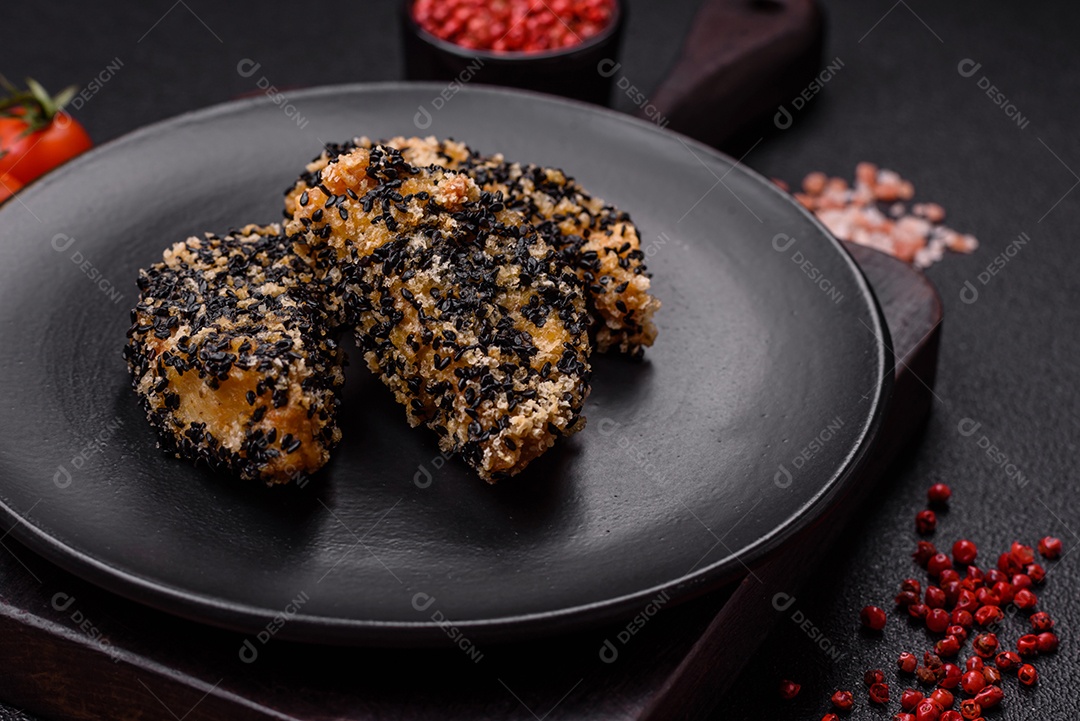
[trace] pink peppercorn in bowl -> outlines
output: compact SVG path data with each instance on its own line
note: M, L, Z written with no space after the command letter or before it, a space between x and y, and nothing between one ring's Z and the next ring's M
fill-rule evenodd
M528 89L607 105L618 69L618 53L626 11L622 0L547 0L543 2L516 0L403 0L401 5L406 57L406 72L408 79L446 81L451 95L457 87L472 82Z

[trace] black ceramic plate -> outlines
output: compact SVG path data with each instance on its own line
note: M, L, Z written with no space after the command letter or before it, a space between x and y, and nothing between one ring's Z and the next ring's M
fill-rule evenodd
M892 374L883 321L862 275L835 240L773 185L706 147L620 114L531 94L472 87L445 98L439 85L378 85L326 88L293 94L286 105L263 100L231 103L154 125L102 147L35 184L0 210L0 497L11 535L66 569L119 593L176 614L236 629L258 630L287 608L295 612L277 636L317 642L414 644L446 641L436 619L448 618L470 638L506 639L634 614L662 591L675 600L732 580L821 513L851 478L880 422ZM305 486L270 489L204 471L159 453L131 388L121 355L138 269L158 260L164 246L191 234L279 218L281 192L325 141L419 133L460 138L483 150L565 169L595 193L630 211L640 227L662 309L659 340L641 363L618 357L597 357L586 430L559 445L517 478L489 488L456 459L440 458L432 432L410 428L388 392L359 363L351 366L342 411L344 441L328 467Z

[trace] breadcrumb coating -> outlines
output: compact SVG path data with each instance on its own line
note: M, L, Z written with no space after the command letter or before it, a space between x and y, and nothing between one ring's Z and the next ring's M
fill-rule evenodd
M166 449L181 457L274 485L318 471L342 436L335 422L339 391L343 383L343 356L332 336L319 287L309 266L296 255L277 225L261 227L252 225L224 237L191 238L166 250L162 261L139 274L140 299L134 310L124 354L150 423L159 431Z
M426 424L436 432L443 452L458 453L489 483L517 473L560 438L582 428L581 410L589 389L589 323L580 281L522 215L509 207L501 194L482 191L470 177L437 167L420 168L408 163L396 149L376 146L350 149L307 173L287 201L292 218L285 227L299 254L326 274L327 307L342 321L354 326L366 361L405 407L410 425Z
M277 226L247 226L228 235L191 238L166 250L162 261L140 274L140 292L124 353L147 416L172 454L272 485L318 471L342 436L335 422L345 359L334 339L341 328L354 328L367 365L392 389L412 425L426 424L437 433L442 451L460 454L489 483L516 474L557 441L583 427L582 408L589 391L591 346L637 355L656 338L653 316L660 303L651 294L638 232L628 215L594 197L559 170L508 162L500 155L484 156L455 141L398 137L381 146L364 139L327 148L286 195L286 234Z
M400 150L405 160L418 167L439 166L466 174L485 191L503 194L507 208L520 211L584 284L596 348L602 352L613 350L638 356L655 341L657 330L652 318L661 304L650 292L651 281L645 267L639 232L627 214L591 195L560 170L507 161L501 154L483 156L464 144L451 140L440 141L433 137L396 137L382 144ZM371 148L374 144L365 137L339 145L328 145L325 151L307 167L307 172L285 197L286 218L294 216L300 195L311 186L311 180L336 157L358 148Z

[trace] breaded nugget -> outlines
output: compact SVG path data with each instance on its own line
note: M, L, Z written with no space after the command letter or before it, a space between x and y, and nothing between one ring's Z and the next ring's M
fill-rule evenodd
M407 162L420 167L440 166L467 174L485 191L503 193L507 207L522 212L566 264L573 268L586 287L586 297L598 351L616 350L636 355L654 342L657 330L652 318L661 304L650 292L650 282L637 229L627 214L594 197L560 170L508 162L501 155L483 156L462 143L425 138L396 138L384 143L400 150ZM286 217L295 212L299 195L307 188L311 178L333 158L359 147L371 148L372 144L366 137L340 145L328 145L325 152L308 166L308 172L286 196Z
M311 269L295 254L277 226L248 226L233 235L189 239L165 250L164 259L139 275L140 300L134 309L124 354L151 424L159 430L166 448L180 456L274 485L314 472L327 462L330 450L341 438L335 421L339 390L343 383L343 356L331 334L320 291Z
M395 149L376 147L338 154L321 168L307 174L289 200L293 216L286 229L300 253L326 272L332 307L354 325L367 362L405 407L410 425L426 424L437 432L444 452L459 453L489 482L515 474L562 437L582 428L581 410L590 386L588 323L580 282L520 214L507 208L500 195L482 192L469 177L439 168L421 169L407 163Z

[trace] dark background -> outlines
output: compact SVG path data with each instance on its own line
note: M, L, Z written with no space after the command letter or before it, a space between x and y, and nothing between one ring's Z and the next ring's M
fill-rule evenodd
M821 718L832 690L843 686L863 695L862 672L871 667L891 667L899 650L921 651L930 644L920 631L892 632L880 640L857 632L857 610L870 601L887 607L899 579L912 573L913 520L930 482L945 481L956 490L949 513L942 518L936 538L943 545L963 535L979 543L985 563L1017 537L1031 543L1047 533L1063 538L1067 552L1080 543L1080 507L1076 481L1080 410L1074 384L1080 340L1076 225L1080 222L1080 140L1077 136L1080 9L1072 3L900 0L824 0L827 16L826 59L840 58L845 66L783 132L772 130L743 162L767 175L795 181L816 168L851 178L856 162L867 159L898 171L915 183L918 198L946 205L949 225L979 237L982 248L972 256L949 256L927 273L941 291L946 315L935 406L925 436L896 469L859 523L850 529L798 605L843 654L835 660L815 646L794 623L780 621L731 693L716 718ZM75 115L99 144L149 123L253 91L253 79L238 76L235 64L244 57L263 63L260 72L282 88L403 78L394 1L288 4L156 0L143 3L4 4L0 9L0 71L16 80L30 74L52 89L85 84L118 58L123 66ZM1074 629L1080 618L1080 559L1068 553L1052 570L1039 600L1057 620L1063 644L1058 656L1037 662L1043 679L1035 691L1020 693L1011 682L999 719L1075 718L1080 710L1075 674L1080 655ZM697 3L633 0L623 50L623 73L646 91L655 87L675 59ZM1030 121L1022 130L976 84L985 75ZM985 286L976 277L1022 232L1031 239ZM982 435L1028 480L1023 487L978 446ZM795 702L780 702L774 689L782 676L802 682L804 691ZM983 65L974 77L961 77L956 66L967 57ZM964 304L958 295L967 280L980 290L977 303ZM961 436L957 424L967 417L982 425L974 436ZM890 718L864 708L852 718ZM29 718L8 709L0 719ZM1019 622L1004 637L1016 639Z

